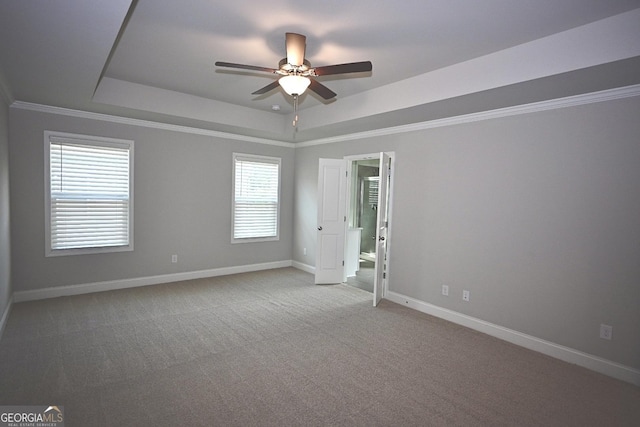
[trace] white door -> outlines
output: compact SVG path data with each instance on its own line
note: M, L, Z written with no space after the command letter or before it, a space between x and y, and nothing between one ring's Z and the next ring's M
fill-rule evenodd
M315 284L323 284L342 283L344 275L344 253L346 218L346 162L341 159L319 159L317 222L317 235Z
M384 282L386 276L388 225L388 193L390 170L390 157L385 153L380 153L379 180L378 198L377 213L376 246L376 252L373 305L377 306L383 296Z

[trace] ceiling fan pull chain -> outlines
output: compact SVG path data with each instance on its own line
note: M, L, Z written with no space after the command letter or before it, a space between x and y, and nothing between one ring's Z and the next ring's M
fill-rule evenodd
M294 114L293 127L297 127L298 117L298 95L294 95L293 98L294 110Z

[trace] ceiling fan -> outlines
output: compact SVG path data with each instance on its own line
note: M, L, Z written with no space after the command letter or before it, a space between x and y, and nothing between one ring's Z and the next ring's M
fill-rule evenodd
M325 99L330 99L338 95L313 77L372 71L372 62L366 61L316 67L312 67L309 61L305 59L306 36L295 33L286 33L285 46L287 56L279 61L278 69L257 66L217 61L215 66L267 72L281 76L277 80L262 88L252 93L252 95L259 95L264 94L280 86L284 89L286 93L294 98L294 107L296 114L293 124L297 124L297 106L298 98L308 88Z

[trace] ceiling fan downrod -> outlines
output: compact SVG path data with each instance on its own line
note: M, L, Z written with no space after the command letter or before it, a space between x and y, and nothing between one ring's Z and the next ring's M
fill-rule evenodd
M295 128L297 127L298 119L298 95L294 93L293 98L294 112L293 127Z

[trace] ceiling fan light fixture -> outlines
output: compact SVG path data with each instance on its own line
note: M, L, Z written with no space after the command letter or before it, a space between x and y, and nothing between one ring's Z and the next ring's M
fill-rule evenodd
M302 95L310 84L310 79L306 77L292 74L282 77L278 80L279 83L286 93L292 96L298 95Z

